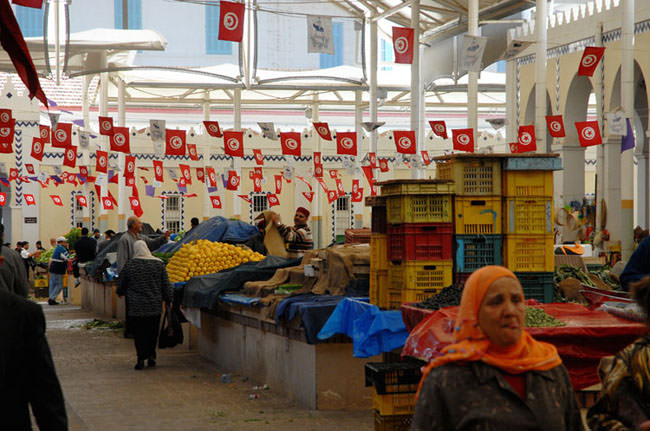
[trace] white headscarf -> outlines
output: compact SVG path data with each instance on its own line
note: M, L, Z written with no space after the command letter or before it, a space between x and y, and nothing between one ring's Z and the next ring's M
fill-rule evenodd
M153 256L144 240L137 240L134 244L134 253L133 257L138 259L142 259L162 261L158 258Z

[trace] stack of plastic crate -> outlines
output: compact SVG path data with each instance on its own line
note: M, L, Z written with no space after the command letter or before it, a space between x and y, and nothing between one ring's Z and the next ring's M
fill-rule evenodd
M454 225L455 242L455 283L463 284L472 272L486 265L501 265L503 240L502 231L502 186L501 159L487 155L457 154L436 158L437 178L454 180L456 185Z
M372 196L366 198L366 206L371 207L371 225L370 248L370 269L369 292L370 303L378 306L382 308L387 308L388 304L388 271L387 248L387 238L386 199L382 196Z
M451 180L391 180L381 184L381 195L386 198L387 224L388 295L387 309L399 309L403 302L418 302L436 294L439 290L453 283L453 227L452 222L454 185Z
M553 273L554 269L553 236L553 170L559 169L561 161L558 157L538 156L522 156L503 158L503 206L505 214L503 228L505 234L504 265L516 273L523 287L526 298L535 299L541 302L553 302Z
M375 415L375 431L409 431L415 407L415 397L421 376L421 362L406 362L384 363L366 363L365 370L366 386L373 386L373 408Z

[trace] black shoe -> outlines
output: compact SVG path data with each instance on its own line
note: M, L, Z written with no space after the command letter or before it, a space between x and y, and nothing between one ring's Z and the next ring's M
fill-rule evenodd
M134 367L135 370L143 370L144 368L144 361L139 359Z
M147 361L147 366L150 367L155 367L156 365L156 360L152 358L149 358Z
M59 305L59 303L54 300L50 299L48 299L48 304L51 305Z

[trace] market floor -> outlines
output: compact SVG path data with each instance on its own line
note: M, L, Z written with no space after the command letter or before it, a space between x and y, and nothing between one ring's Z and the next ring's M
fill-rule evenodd
M120 331L83 329L79 327L96 316L77 307L64 305L55 307L44 305L48 328L47 334L66 401L71 431L134 430L289 430L303 431L314 430L373 430L373 416L371 411L352 412L340 411L316 411L299 408L273 389L253 391L253 386L265 383L247 380L242 376L232 375L232 383L221 383L222 370L193 352L184 351L179 348L162 350L158 354L158 366L154 369L134 371L135 352L132 340L123 338ZM250 399L251 393L258 393L259 399Z

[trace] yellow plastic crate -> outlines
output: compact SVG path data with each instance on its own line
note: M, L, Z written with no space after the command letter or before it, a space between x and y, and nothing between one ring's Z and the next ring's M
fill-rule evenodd
M455 191L455 183L449 180L442 180L438 179L432 180L391 180L381 183L381 196L408 195L444 194L453 194Z
M410 303L421 302L429 298L434 296L440 292L436 289L432 290L423 290L405 289L401 291L401 303Z
M494 159L475 157L470 158L453 158L436 164L437 179L443 179L454 180L456 184L456 194L460 196L479 196L502 195L501 159Z
M387 245L387 235L378 233L371 233L370 238L370 270L388 270Z
M34 280L34 287L40 288L44 287L48 287L48 279L46 278L38 278Z
M537 198L506 198L504 201L504 208L505 218L503 231L507 234L553 234L553 201L552 197L539 197Z
M477 197L456 197L455 202L455 233L458 235L490 235L502 233L502 204L500 196L487 197L479 196Z
M554 271L554 252L553 235L536 235L527 234L523 235L505 235L504 260L505 266L514 272L550 272Z
M377 271L371 269L369 280L369 295L370 303L384 309L390 308L389 295L388 274L388 270L381 270Z
M415 405L415 392L407 393L383 394L384 395L377 394L376 389L373 388L373 408L383 416L390 415L395 415L410 414L414 413Z
M387 215L388 223L394 224L407 223L444 223L452 221L452 195L408 195L404 196L391 196L387 197Z
M553 171L503 171L504 197L553 197Z
M391 289L409 290L439 290L453 284L453 260L439 260L437 261L411 261L393 262L389 263L389 281Z

